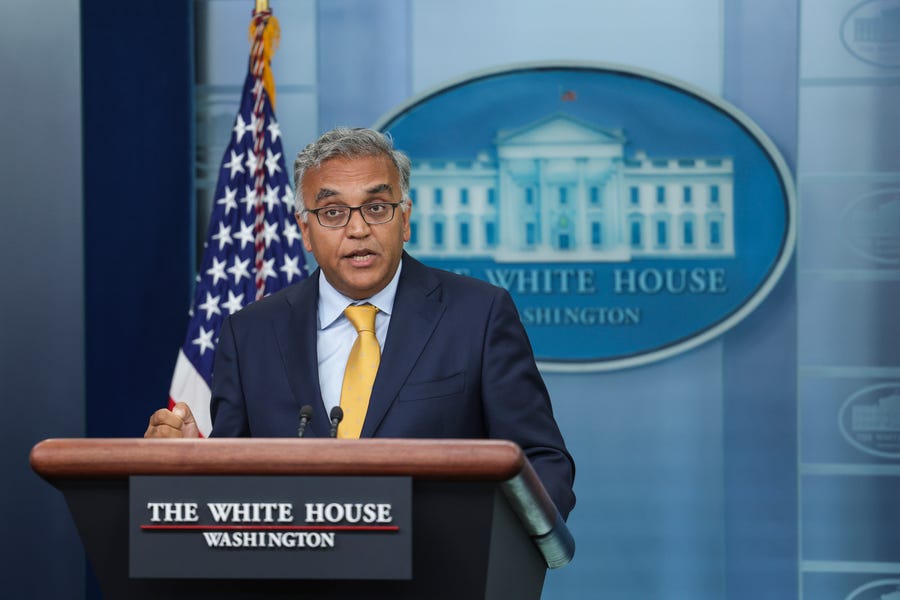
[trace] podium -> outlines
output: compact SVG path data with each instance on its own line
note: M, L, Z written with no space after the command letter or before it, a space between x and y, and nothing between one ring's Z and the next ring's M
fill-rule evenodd
M487 599L540 599L546 569L567 565L574 553L574 543L569 531L520 448L512 442L493 440L446 440L220 439L192 440L96 439L48 439L37 444L31 451L31 468L63 493L106 600L152 598L242 598ZM129 520L129 480L136 476L146 477L223 478L234 476L408 478L411 482L412 569L410 579L293 579L233 578L229 573L203 578L132 578L129 574L129 538L135 525Z

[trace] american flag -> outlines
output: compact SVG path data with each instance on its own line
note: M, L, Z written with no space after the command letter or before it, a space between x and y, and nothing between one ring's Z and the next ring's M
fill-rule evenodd
M273 110L274 91L268 67L273 36L277 23L269 11L255 13L251 29L254 39L248 71L241 97L241 103L220 168L203 260L198 274L186 337L178 355L169 395L170 409L177 401L189 404L202 435L207 436L211 430L209 407L213 359L223 319L253 301L307 277L298 228L293 218L294 201L285 164L281 135Z

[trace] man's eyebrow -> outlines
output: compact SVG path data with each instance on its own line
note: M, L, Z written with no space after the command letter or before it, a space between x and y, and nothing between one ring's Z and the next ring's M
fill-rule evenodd
M320 203L328 198L341 195L338 191L328 188L321 188L316 195L316 203ZM374 195L386 192L390 193L393 188L389 183L380 183L366 190L367 195Z
M339 195L337 191L327 188L321 188L316 196L316 204L327 198L334 196Z
M383 183L375 186L366 190L367 194L371 195L378 194L385 192L391 193L393 187L388 183Z

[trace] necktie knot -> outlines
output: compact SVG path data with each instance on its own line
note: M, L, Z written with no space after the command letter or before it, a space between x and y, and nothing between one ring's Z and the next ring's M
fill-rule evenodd
M344 313L359 334L364 331L375 332L375 319L378 308L370 304L362 305L350 305L344 311Z

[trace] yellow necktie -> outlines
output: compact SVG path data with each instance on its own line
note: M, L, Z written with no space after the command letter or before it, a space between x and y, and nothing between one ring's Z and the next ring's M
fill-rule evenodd
M344 314L357 330L358 336L352 347L345 370L342 387L340 405L344 413L344 417L339 427L337 437L342 438L355 439L359 438L368 407L374 381L380 362L380 347L375 334L375 317L378 310L375 306L367 304L358 306L352 305L344 309Z

